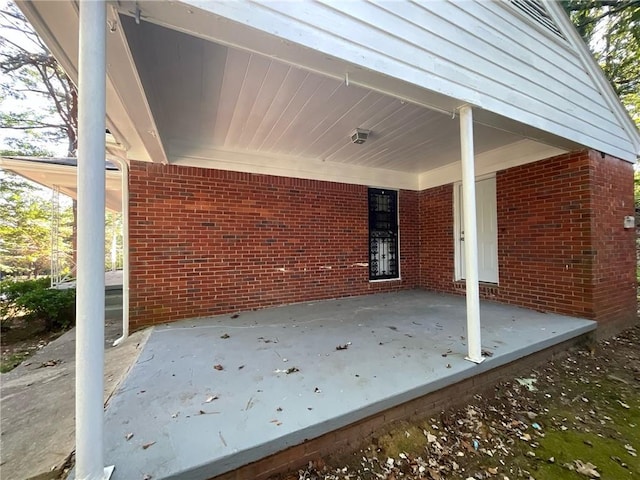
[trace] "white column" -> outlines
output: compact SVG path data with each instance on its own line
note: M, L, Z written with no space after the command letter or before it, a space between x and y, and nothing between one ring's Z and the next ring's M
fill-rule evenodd
M468 355L466 359L476 363L483 362L481 351L481 334L479 304L478 263L475 180L472 107L465 105L459 109L460 117L461 151L462 169L462 184L464 220L464 234L466 290L467 324Z
M117 162L119 166L121 174L121 200L122 224L123 246L123 303L122 336L114 341L113 346L118 346L129 337L129 272L130 268L129 263L129 186L128 188L129 168L125 159L115 157L110 160Z
M79 99L78 122L79 127L78 152L78 193L76 347L76 462L75 479L80 480L101 480L110 476L104 468L103 424L105 283L104 279L105 239L105 158L106 6L104 0L80 0L79 5Z

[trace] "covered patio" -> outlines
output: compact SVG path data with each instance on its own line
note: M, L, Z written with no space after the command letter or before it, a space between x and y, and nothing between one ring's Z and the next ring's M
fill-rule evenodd
M114 463L117 478L209 478L229 471L595 329L595 322L480 302L480 287L491 285L483 297L602 320L627 320L635 311L633 235L621 223L633 205L631 178L640 136L559 3L534 2L222 2L184 1L18 2L19 6L64 68L79 85L78 274L76 408L76 479L108 478ZM122 202L129 227L131 268L125 267L123 340L129 329L174 321L173 326L155 327L140 359L102 417L104 265L104 149L108 158L122 165L130 194ZM242 313L275 305L358 295L367 296ZM611 239L619 240L624 256L604 255ZM466 299L412 290L460 291L463 284ZM609 193L620 190L626 195L613 205Z
M593 321L539 312L486 301L481 303L483 351L488 358L480 365L464 360L467 351L465 297L414 290L286 306L250 312L184 321L155 327L129 375L108 403L105 420L105 460L115 467L113 479L152 478L209 478L221 475L333 431L339 440L342 428L392 408L587 333L597 328ZM267 466L257 469L263 476L268 474ZM273 468L287 461L273 461Z

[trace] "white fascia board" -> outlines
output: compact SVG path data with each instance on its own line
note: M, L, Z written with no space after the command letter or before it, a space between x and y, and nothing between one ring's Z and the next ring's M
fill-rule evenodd
M552 146L540 144L531 140L525 139L504 146L475 156L475 168L476 178L499 171L559 155L568 151ZM461 181L462 177L461 161L456 159L452 163L421 173L418 180L419 189L423 190Z
M629 135L629 140L633 146L636 156L640 158L640 132L614 90L611 84L600 67L595 60L588 47L578 33L568 16L559 3L555 1L546 3L549 13L561 28L563 32L578 54L580 59L610 108L618 121L621 127Z
M173 144L170 150L171 164L232 171L335 182L362 185L382 185L388 188L393 188L411 190L418 190L418 175L414 173L367 167L306 158L264 155L244 152L228 151L212 148L201 148L194 152L193 146L179 146L175 149Z

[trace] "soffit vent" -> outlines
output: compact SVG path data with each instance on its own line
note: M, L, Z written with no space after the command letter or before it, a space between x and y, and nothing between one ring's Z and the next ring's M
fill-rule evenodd
M510 4L532 21L561 39L566 40L566 38L556 24L553 18L549 14L542 0L510 0Z

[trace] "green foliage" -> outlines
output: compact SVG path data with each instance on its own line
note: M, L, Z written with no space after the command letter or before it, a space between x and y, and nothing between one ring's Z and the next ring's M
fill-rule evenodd
M107 211L105 214L105 270L114 270L123 268L123 239L122 235L123 227L122 216L121 212L115 212Z
M52 208L48 193L44 189L9 172L0 171L0 271L19 276L36 276L49 272L51 253L51 224ZM70 256L73 215L71 208L62 209L59 228L61 254Z
M13 319L17 316L23 313L21 308L17 302L21 296L33 290L44 289L50 287L50 281L49 277L42 277L42 278L23 281L4 280L0 282L0 328L3 330L8 329Z
M66 289L62 290L37 288L30 291L19 297L16 302L18 306L28 313L31 319L45 320L47 330L51 331L71 327L75 322L75 303L76 293L74 288Z
M40 145L40 149L66 141L66 155L73 156L77 149L77 92L76 87L38 36L22 13L13 2L6 2L0 11L0 70L3 74L0 84L0 127L13 130L22 139L28 138L28 143Z
M20 353L15 353L9 356L6 360L2 360L0 364L0 373L6 373L10 371L22 363L25 359L29 357L29 352L18 352Z
M40 196L36 195L37 188L13 174L6 172L0 172L0 269L7 273L23 275L37 275L44 272L48 267L48 261L50 249L50 204Z
M44 277L38 279L15 282L11 280L0 281L0 320L3 327L7 328L15 317L20 315L27 320L44 320L47 330L51 331L71 327L75 321L75 289L58 290L49 288L50 284L50 277Z
M614 89L638 126L640 126L640 59L640 0L597 1L593 0L566 0L561 2L578 31L589 46L595 58L610 81Z

